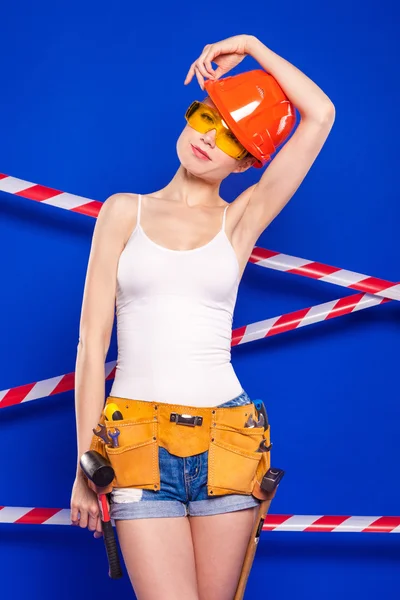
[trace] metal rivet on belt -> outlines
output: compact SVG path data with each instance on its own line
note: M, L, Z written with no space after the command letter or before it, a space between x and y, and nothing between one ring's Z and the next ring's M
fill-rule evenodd
M214 442L214 438L212 438L211 441Z
M216 411L214 410L213 409L212 414L215 414Z
M153 440L156 440L157 439L154 435L153 438Z

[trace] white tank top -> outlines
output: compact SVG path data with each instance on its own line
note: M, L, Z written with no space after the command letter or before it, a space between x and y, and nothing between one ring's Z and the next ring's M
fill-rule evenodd
M225 232L226 206L221 229L211 241L200 247L188 250L174 250L158 245L146 235L140 224L141 198L139 194L137 223L120 255L117 272L116 306L118 355L115 378L109 395L116 397L198 406L217 406L241 394L243 390L231 363L231 342L233 313L238 291L239 265L235 252Z

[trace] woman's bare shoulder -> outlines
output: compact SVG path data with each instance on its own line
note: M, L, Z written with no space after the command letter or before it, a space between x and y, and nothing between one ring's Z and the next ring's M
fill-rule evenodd
M127 204L131 204L137 201L139 194L135 193L122 192L118 193L114 193L107 197L103 204L108 204L109 206L113 206Z
M111 220L120 226L117 228L120 230L123 240L123 246L126 243L132 231L136 224L137 216L138 198L139 194L122 192L121 193L110 194L102 204L101 211L103 219Z

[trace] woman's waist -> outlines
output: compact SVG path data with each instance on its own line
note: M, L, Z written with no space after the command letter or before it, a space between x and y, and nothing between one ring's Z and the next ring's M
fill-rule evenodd
M116 375L122 375L127 379L132 381L160 379L165 382L178 379L182 381L192 379L193 383L199 382L203 378L209 378L214 380L223 379L234 373L234 369L229 355L222 355L206 356L198 355L195 357L191 356L174 354L175 356L167 355L156 360L147 358L140 354L130 357L123 357L119 353L116 365Z
M242 392L242 386L233 368L232 363L228 362L218 366L192 365L183 364L175 365L173 369L165 369L159 364L148 370L136 367L129 368L117 363L114 380L110 394L114 396L164 403L175 403L187 406L215 406L223 403L233 398Z
M147 373L151 371L166 372L184 368L198 372L204 369L208 371L215 369L227 368L231 361L231 344L226 340L191 340L175 338L171 339L157 339L157 341L145 340L125 338L120 337L118 339L118 352L117 365L127 370L138 373L143 372Z

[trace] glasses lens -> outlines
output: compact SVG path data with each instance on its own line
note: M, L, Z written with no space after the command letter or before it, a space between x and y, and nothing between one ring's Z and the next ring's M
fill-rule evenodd
M207 105L198 101L194 101L189 107L186 112L185 117L190 126L201 133L205 133L216 128L216 145L228 155L239 160L246 154L246 150L221 118L220 114Z

